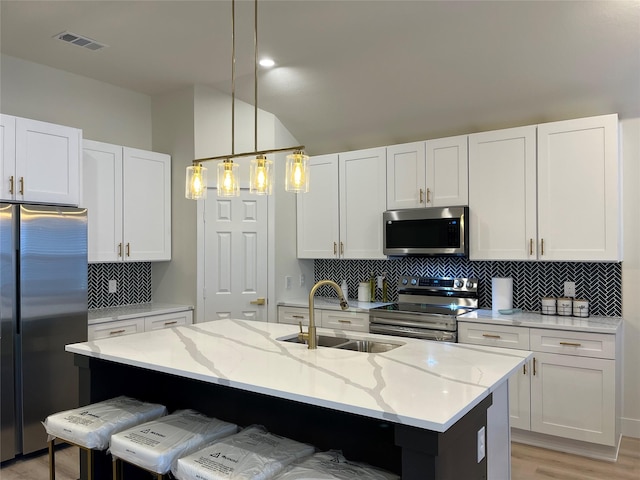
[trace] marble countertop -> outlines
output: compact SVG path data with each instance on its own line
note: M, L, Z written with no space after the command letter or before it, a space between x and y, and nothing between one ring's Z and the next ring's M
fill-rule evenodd
M355 299L348 299L349 307L348 311L364 312L368 312L370 309L390 304L393 302L360 302ZM341 310L338 298L336 297L314 297L314 308L318 309L337 310ZM308 308L309 304L307 297L303 299L284 300L277 303L280 306L301 307Z
M186 310L193 310L193 305L183 305L160 303L148 303L123 306L88 310L88 323L89 325L119 320L123 320L143 316L147 316L178 312Z
M364 353L325 347L310 351L305 345L278 340L297 335L297 326L230 319L221 320L69 345L65 350L78 354L291 400L440 432L444 432L511 376L532 354L526 351L448 343L318 328L318 333L357 339L373 338L403 345L384 353Z
M480 309L458 316L458 321L527 327L579 331L597 333L608 333L613 334L618 333L624 319L617 317L597 317L597 316L582 318L570 316L543 315L538 312L524 312L508 315L504 315L491 310Z

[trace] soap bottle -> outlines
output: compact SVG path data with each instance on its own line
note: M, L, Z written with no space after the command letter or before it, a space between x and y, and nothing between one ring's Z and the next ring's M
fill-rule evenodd
M346 279L342 281L341 288L344 298L348 300L349 296L348 295L348 286L346 280Z
M388 290L386 272L383 272L382 279L382 301L386 303L387 301L388 303Z
M370 302L375 302L376 296L376 284L375 277L373 272L371 272L370 281L369 279L370 293Z

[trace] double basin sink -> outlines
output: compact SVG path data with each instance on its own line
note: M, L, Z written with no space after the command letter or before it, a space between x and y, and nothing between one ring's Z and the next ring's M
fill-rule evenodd
M318 347L326 347L354 351L370 353L383 353L394 349L403 345L403 344L370 340L360 340L324 335L317 335L318 342L317 343ZM287 342L305 344L308 342L302 340L297 334L293 336L279 339L279 340Z

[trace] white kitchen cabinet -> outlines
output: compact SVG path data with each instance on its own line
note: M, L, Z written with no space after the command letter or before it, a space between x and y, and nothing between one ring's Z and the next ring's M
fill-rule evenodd
M86 140L83 144L83 206L88 208L89 216L88 228L89 262L148 261L171 260L171 200L170 155Z
M322 318L321 325L324 328L364 332L369 332L369 314L361 312L334 310L321 310L321 314Z
M193 322L193 314L192 310L184 310L175 312L150 315L141 314L120 320L108 320L88 325L88 341L156 330L175 327L183 325L191 325Z
M538 219L539 259L546 260L581 261L617 261L621 259L621 229L620 170L618 154L618 117L614 114L538 125Z
M467 135L459 136L391 146L387 147L387 209L395 209L439 206L468 206L468 160Z
M352 152L314 157L310 159L310 193L297 195L297 253L300 258L386 259L382 252L382 214L386 206L385 148L378 148Z
M535 353L533 359L509 379L510 415L511 426L523 430L612 447L617 445L617 416L619 412L616 401L619 394L616 382L616 335L608 334L459 322L459 343L506 347L520 349L529 349Z
M78 205L80 186L80 148L82 133L80 129L12 116L0 115L0 121L2 148L2 186L0 190L1 199L9 201L69 205Z
M470 260L616 261L621 259L620 238L620 214L618 140L618 126L617 115L599 116L469 135Z

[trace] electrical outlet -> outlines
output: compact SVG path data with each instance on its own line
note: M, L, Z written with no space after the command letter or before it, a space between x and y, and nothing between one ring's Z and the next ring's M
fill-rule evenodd
M477 463L481 462L485 456L485 427L483 426L477 433Z
M108 283L108 293L117 293L117 280L109 280Z
M576 295L576 283L574 282L564 282L564 296L567 297L575 297Z
M292 277L287 275L286 277L285 275L285 289L290 290L292 286Z
M305 275L303 274L302 273L299 277L299 286L302 287L305 285Z

